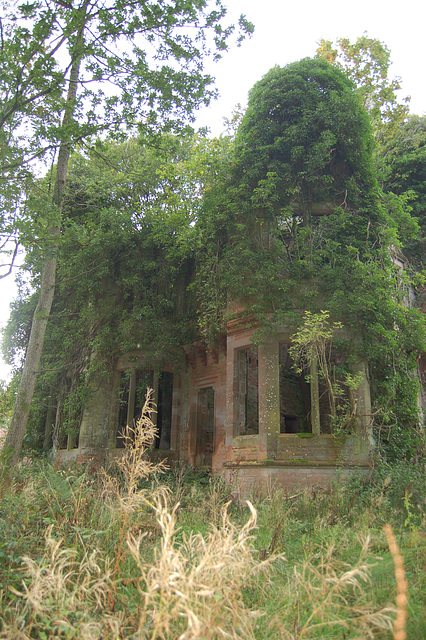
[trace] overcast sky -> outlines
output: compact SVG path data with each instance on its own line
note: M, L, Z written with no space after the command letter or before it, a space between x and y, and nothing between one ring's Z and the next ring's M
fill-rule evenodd
M251 39L229 53L218 63L212 66L212 71L216 77L221 98L199 116L202 123L210 126L214 135L222 131L222 116L229 116L236 103L246 104L248 90L274 65L284 66L302 58L315 55L317 44L322 38L334 41L341 36L354 41L366 31L369 37L376 38L385 43L391 51L391 77L400 76L402 83L401 96L411 95L411 111L423 116L426 112L425 45L424 28L426 16L426 4L418 0L410 0L393 5L381 0L360 0L356 3L346 3L341 0L309 0L302 2L286 2L278 0L228 0L229 16L235 21L242 12L255 24L255 32Z
M356 3L346 3L341 0L306 0L302 2L286 2L282 0L223 0L227 6L230 20L235 22L242 12L255 26L254 35L239 48L234 48L224 56L223 60L209 67L210 73L216 77L216 85L220 94L219 100L200 112L197 122L198 126L209 126L213 135L219 135L223 130L223 118L231 115L233 109L238 103L245 106L249 89L274 65L282 66L305 57L313 56L321 38L334 41L339 37L346 37L353 41L365 32L371 37L379 39L390 48L392 61L391 76L400 76L402 85L401 97L411 96L411 112L421 115L426 114L426 95L424 39L426 4L420 0L409 0L393 5L383 0L360 0ZM9 303L14 294L11 277L0 280L0 326L4 326L8 316ZM7 375L7 368L0 366L0 379Z

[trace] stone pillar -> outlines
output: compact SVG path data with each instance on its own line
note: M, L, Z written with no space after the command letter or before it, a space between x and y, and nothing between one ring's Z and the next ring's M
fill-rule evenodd
M181 394L180 411L178 439L179 460L184 463L191 464L189 435L191 422L192 393L190 393L191 383L191 377L188 365L185 364L181 372Z
M273 460L277 458L278 442L278 437L280 433L280 405L279 382L279 365L278 342L275 340L258 346L258 353L259 398L259 423L258 456L258 460Z
M112 384L111 403L109 424L108 447L110 449L116 449L118 421L120 405L119 404L119 393L121 376L121 372L115 372L113 378Z
M216 474L222 472L225 459L225 434L226 412L226 371L221 372L216 384L215 409L214 440L214 448L212 462L212 471Z
M127 426L133 429L134 414L135 408L136 386L136 371L132 370L130 374L129 387L128 397L127 414Z
M79 458L82 462L91 457L101 458L105 455L108 442L109 421L111 408L112 380L112 375L108 376L98 375L88 383L92 393L86 403L84 410L80 429L79 446L80 453Z
M318 370L318 364L317 359L318 358L314 357L310 365L310 388L311 410L311 421L312 433L315 435L320 435L320 410L319 393Z
M359 361L351 368L354 374L362 373L363 380L359 386L354 390L353 395L354 403L356 403L355 411L356 421L356 432L358 436L365 439L372 438L371 402L370 387L368 377L368 366L366 361Z

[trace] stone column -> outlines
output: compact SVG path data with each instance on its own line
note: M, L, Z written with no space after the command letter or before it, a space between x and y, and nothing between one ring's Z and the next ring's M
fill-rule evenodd
M368 379L368 366L366 361L359 360L352 368L354 374L362 373L363 380L359 386L353 392L353 400L356 405L355 407L356 423L356 431L357 435L364 439L372 438L371 402L370 387Z
M279 365L278 342L275 340L258 346L258 353L259 398L259 437L258 460L276 459L278 448L278 437L280 433L280 407L279 384Z
M119 400L120 402L119 392L120 388L121 372L116 371L114 374L112 383L111 404L109 424L108 446L109 450L117 448L116 447L118 424L118 420L120 405Z
M79 441L80 461L92 456L97 457L104 457L108 443L109 422L111 406L112 382L112 375L108 376L98 375L88 383L92 392L90 397L87 401L84 410L81 424Z

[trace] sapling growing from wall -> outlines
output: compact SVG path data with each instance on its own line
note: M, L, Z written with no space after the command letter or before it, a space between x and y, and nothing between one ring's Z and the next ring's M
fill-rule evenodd
M330 322L330 312L322 310L318 313L305 312L302 325L291 337L292 345L289 349L296 371L300 373L307 371L311 386L318 387L319 376L326 385L330 412L331 422L334 431L350 427L355 415L356 405L353 399L353 394L364 379L362 373L352 374L345 372L343 380L337 380L331 370L332 366L331 362L332 346L335 333L343 328L341 322ZM319 433L319 406L317 402L316 410L318 415L312 417L313 425ZM345 397L345 389L348 389L348 401L339 402Z

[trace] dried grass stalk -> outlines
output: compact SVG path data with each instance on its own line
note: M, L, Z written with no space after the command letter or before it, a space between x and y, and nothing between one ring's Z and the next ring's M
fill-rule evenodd
M391 555L394 563L395 571L395 577L397 586L396 607L396 616L394 622L394 640L406 640L406 633L405 629L407 617L408 589L408 584L405 577L405 573L403 559L401 555L391 526L387 523L383 528Z
M101 560L96 550L78 559L76 550L63 547L61 540L53 539L53 525L47 529L44 555L37 561L25 556L22 560L25 579L20 590L9 588L17 598L14 606L9 605L2 614L0 637L4 640L30 640L35 637L40 638L79 638L83 640L100 640L105 637L110 637L110 632L121 627L122 621L121 616L106 614L107 600L111 587L111 570L107 562Z
M141 572L140 590L142 601L138 637L143 638L167 640L171 638L186 640L241 639L254 640L254 623L261 613L249 609L243 604L242 589L267 565L278 557L272 558L260 564L251 543L251 533L256 524L257 514L253 506L249 502L250 518L240 530L229 520L228 505L223 508L221 524L204 537L200 534L181 535L181 540L177 541L176 516L178 505L169 510L166 497L158 497L152 505L162 532L161 548L157 551L153 564L144 564L141 546L143 537L128 537L128 546Z

